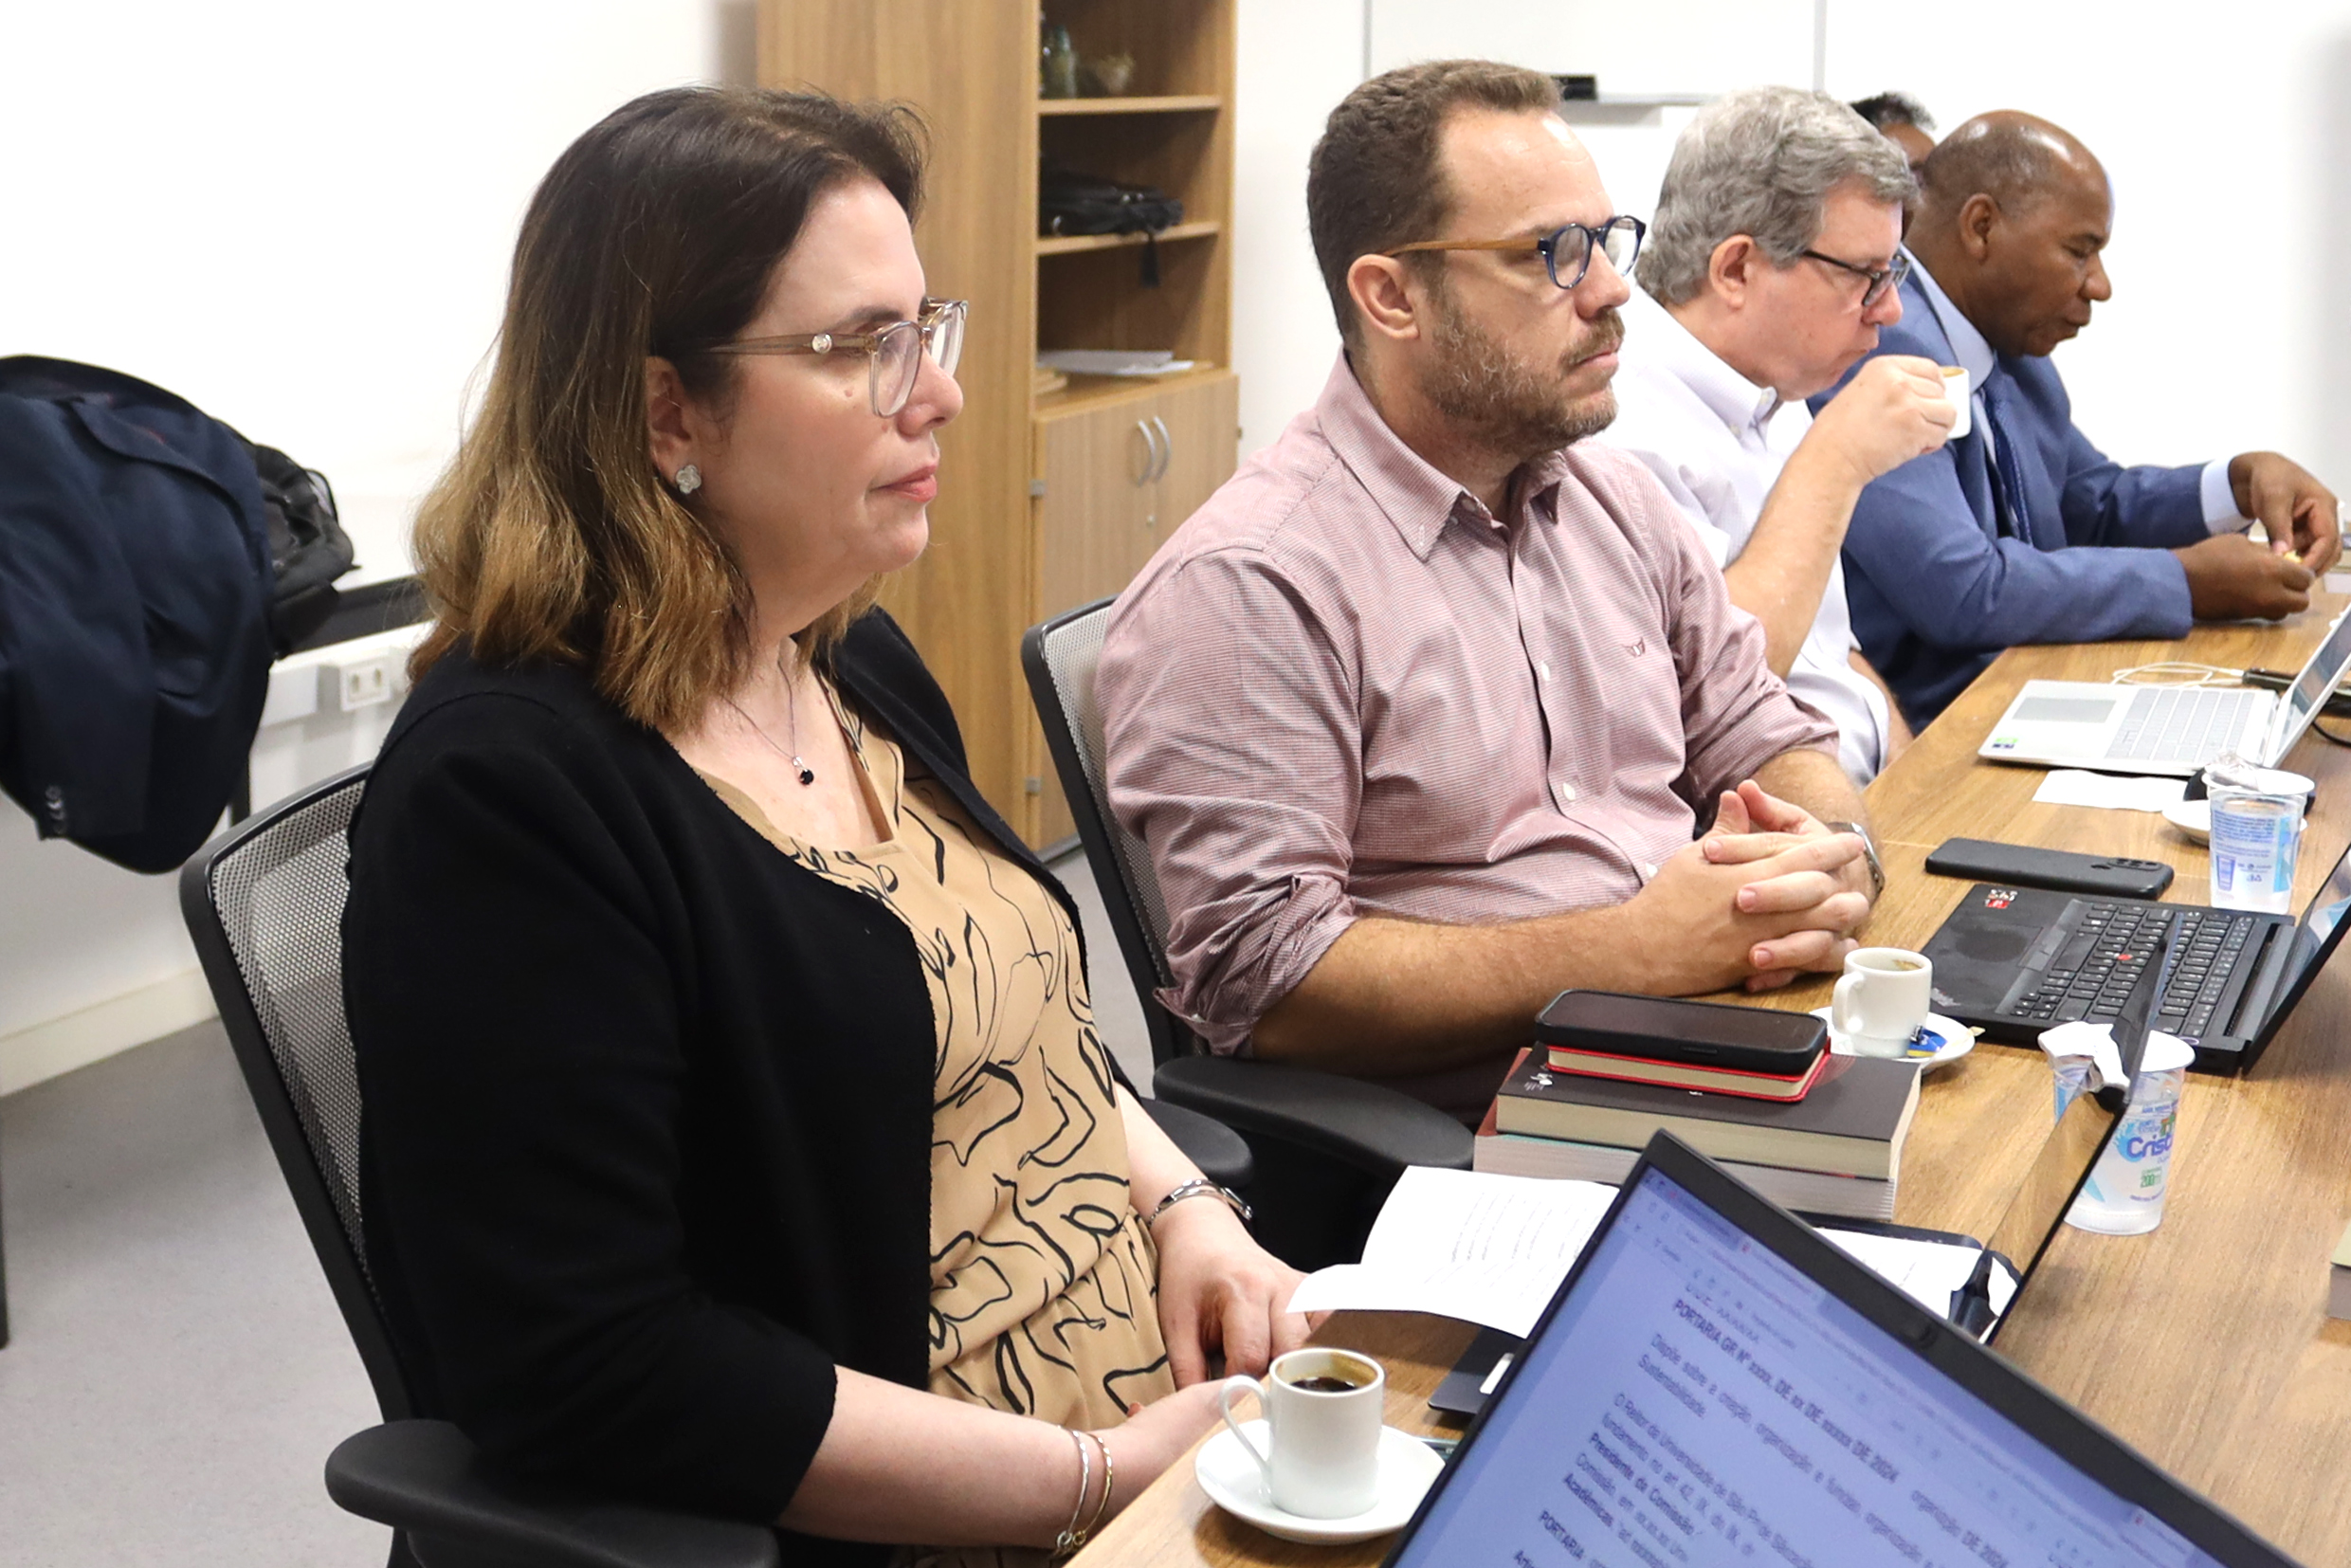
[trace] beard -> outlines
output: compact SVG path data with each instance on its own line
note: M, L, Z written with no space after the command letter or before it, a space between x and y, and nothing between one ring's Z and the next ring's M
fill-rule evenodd
M1431 336L1434 356L1424 392L1433 405L1483 446L1524 463L1605 430L1618 412L1613 390L1606 387L1578 400L1566 392L1565 383L1580 361L1620 345L1624 328L1614 308L1596 317L1580 341L1555 364L1537 367L1516 356L1507 346L1456 310L1452 301L1442 290L1435 296Z

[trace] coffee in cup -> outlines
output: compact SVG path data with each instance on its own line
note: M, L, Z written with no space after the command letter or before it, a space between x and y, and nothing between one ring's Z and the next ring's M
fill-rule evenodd
M1272 1504L1287 1513L1306 1519L1341 1519L1368 1511L1377 1499L1378 1449L1384 1413L1385 1373L1378 1361L1354 1351L1309 1347L1275 1358L1264 1379L1237 1376L1227 1379L1219 1395L1223 1420L1264 1474ZM1230 1411L1235 1395L1255 1392L1265 1409L1269 1454L1253 1444Z
M1930 1008L1933 975L1931 960L1922 954L1890 947L1859 948L1846 957L1843 973L1833 989L1830 1020L1833 1031L1844 1037L1855 1054L1895 1058L1905 1056L1911 1040L1924 1023Z

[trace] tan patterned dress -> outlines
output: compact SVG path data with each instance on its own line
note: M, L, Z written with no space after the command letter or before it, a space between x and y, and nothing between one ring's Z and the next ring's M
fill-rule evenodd
M1119 1424L1130 1402L1147 1402L1174 1390L1156 1308L1156 1250L1130 1196L1128 1155L1107 1050L1095 1031L1076 936L1061 904L1031 874L1001 852L938 781L918 771L892 738L843 704L827 684L837 716L871 782L891 836L878 845L851 849L811 847L776 830L751 798L715 775L702 775L725 802L789 858L828 880L876 898L906 925L918 948L937 1024L931 1213L930 1389L935 1394L1081 1429ZM1042 1560L1042 1553L989 1551L910 1555L905 1562L1016 1563Z

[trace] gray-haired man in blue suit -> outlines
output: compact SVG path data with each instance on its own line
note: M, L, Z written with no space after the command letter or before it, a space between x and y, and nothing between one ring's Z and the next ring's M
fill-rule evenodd
M1923 728L2008 645L2184 636L2194 618L2281 617L2306 608L2308 587L2340 553L2336 498L2305 470L2276 453L2252 452L2201 465L2123 467L2108 460L2071 424L2069 399L2048 355L2088 323L2092 305L2112 294L2100 256L2109 235L2113 199L2103 167L2073 137L2042 119L2007 111L1979 117L1956 129L1923 164L1923 197L1905 242L1915 263L1902 287L1903 319L1883 329L1878 354L1912 355L1968 368L1975 392L1972 432L1874 481L1857 504L1843 549L1852 624L1866 656L1895 692L1911 725ZM2252 518L2264 521L2272 545L2267 551L2242 536Z

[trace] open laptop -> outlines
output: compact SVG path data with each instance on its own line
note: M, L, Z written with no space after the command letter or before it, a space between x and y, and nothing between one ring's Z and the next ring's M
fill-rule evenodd
M1904 1252L1946 1254L1934 1273L1947 1279L1955 1264L1965 1277L1951 1292L1945 1314L1954 1324L1989 1344L1996 1338L2120 1122L2128 1098L2120 1087L2075 1095L2056 1119L2000 1220L1984 1244L1956 1233L1821 1216L1806 1216L1825 1235L1848 1238L1844 1249L1918 1296L1920 1291L1904 1275L1912 1266ZM1493 1394L1525 1341L1502 1330L1484 1328L1430 1398L1431 1407L1449 1413L1476 1415ZM2114 1037L2125 1083L2136 1077L2142 1056L2152 1010L2166 962L2159 957L2145 973L2115 1025Z
M1924 1309L1668 1135L1653 1138L1603 1224L1385 1560L1388 1568L1452 1568L1459 1564L1726 1568L1785 1563L2066 1564L2066 1568L2287 1568L2291 1560L1958 1329Z
M2351 898L2351 850L2346 851L2299 919L2191 905L2101 900L2050 891L1976 884L1923 949L1933 962L1935 1010L2003 1042L2028 1044L2058 1022L2116 1017L2145 957L2150 935L2185 914L2177 934L2181 953L2152 1024L2195 1047L2196 1069L2227 1073L2250 1067L2269 1043L2341 940Z
M2282 695L2254 688L2123 685L2036 680L2026 682L1978 750L1989 760L2142 775L2190 775L2230 750L2261 766L2276 767L2300 739L2351 665L2351 611L2344 612Z

